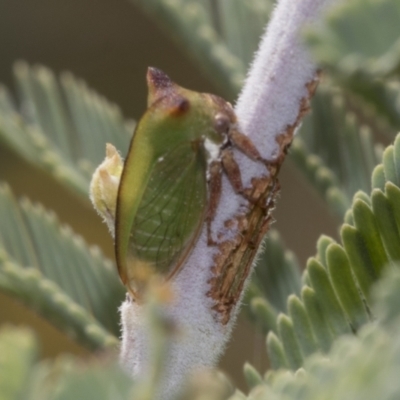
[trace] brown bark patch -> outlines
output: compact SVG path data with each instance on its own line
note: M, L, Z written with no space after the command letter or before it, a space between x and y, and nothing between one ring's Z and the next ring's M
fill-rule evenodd
M212 268L213 277L209 280L210 289L207 295L214 300L213 310L217 312L220 322L225 325L229 322L231 314L241 295L246 279L249 275L257 251L272 221L271 213L275 205L275 200L280 187L277 177L280 168L285 158L288 149L292 142L295 129L299 126L301 120L310 108L310 100L316 89L318 82L318 73L315 78L306 85L307 95L299 102L299 111L294 123L287 126L285 130L276 139L279 146L279 154L275 161L268 164L269 176L252 180L251 187L246 189L246 193L253 201L249 203L248 210L245 215L239 215L224 223L226 227L238 226L238 233L234 239L222 242L218 246L218 252L214 258L214 264Z

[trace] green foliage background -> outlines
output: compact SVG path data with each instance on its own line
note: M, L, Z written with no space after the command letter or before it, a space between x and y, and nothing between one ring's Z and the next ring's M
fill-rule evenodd
M271 369L261 372L247 362L244 367L244 374L251 393L247 397L223 377L196 377L185 398L278 399L342 399L350 392L353 399L394 398L399 395L399 315L400 271L400 138L395 136L400 126L400 40L397 27L400 20L400 3L395 0L355 0L334 7L316 30L306 29L304 35L312 54L324 69L322 82L313 101L312 108L291 148L290 158L319 194L333 215L342 221L339 241L323 235L317 242L317 254L309 259L303 272L294 255L283 244L277 231L271 232L245 302L247 314L266 337ZM80 236L61 224L55 214L25 199L18 200L5 182L0 187L0 290L24 303L90 351L116 348L118 332L117 307L124 295L113 265L98 248L88 246ZM14 67L17 95L4 86L0 90L0 138L2 143L85 202L91 173L103 157L105 143L110 142L126 150L135 122L126 120L119 109L70 73L56 75L46 68L19 62ZM0 399L29 398L51 399L88 398L151 398L156 394L158 378L162 372L162 353L170 338L166 322L159 317L157 298L148 301L148 313L152 326L154 369L140 381L131 382L114 362L106 359L89 366L74 358L63 357L53 361L38 361L38 344L28 330L5 327L0 334ZM206 0L134 0L134 6L142 9L192 57L201 69L226 97L235 98L260 36L274 6L271 1Z

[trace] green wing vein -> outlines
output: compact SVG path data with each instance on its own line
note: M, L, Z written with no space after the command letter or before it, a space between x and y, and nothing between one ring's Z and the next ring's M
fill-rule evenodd
M204 211L207 202L206 197L205 156L201 149L194 151L189 141L173 148L157 161L152 172L132 227L129 250L133 255L141 260L148 261L154 264L160 273L169 273L170 269L185 251L197 234L203 221Z

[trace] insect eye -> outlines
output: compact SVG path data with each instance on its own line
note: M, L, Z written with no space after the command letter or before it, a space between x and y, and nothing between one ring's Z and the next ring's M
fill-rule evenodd
M217 132L222 134L223 133L228 133L231 123L230 119L225 115L223 114L217 114L214 119L214 127Z

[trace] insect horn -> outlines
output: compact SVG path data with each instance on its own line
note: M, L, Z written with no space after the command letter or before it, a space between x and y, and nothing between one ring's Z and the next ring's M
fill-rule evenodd
M159 69L153 67L149 67L147 71L147 76L146 76L148 88L148 107L149 107L160 98L165 96L172 90L177 86L169 77L169 76Z

